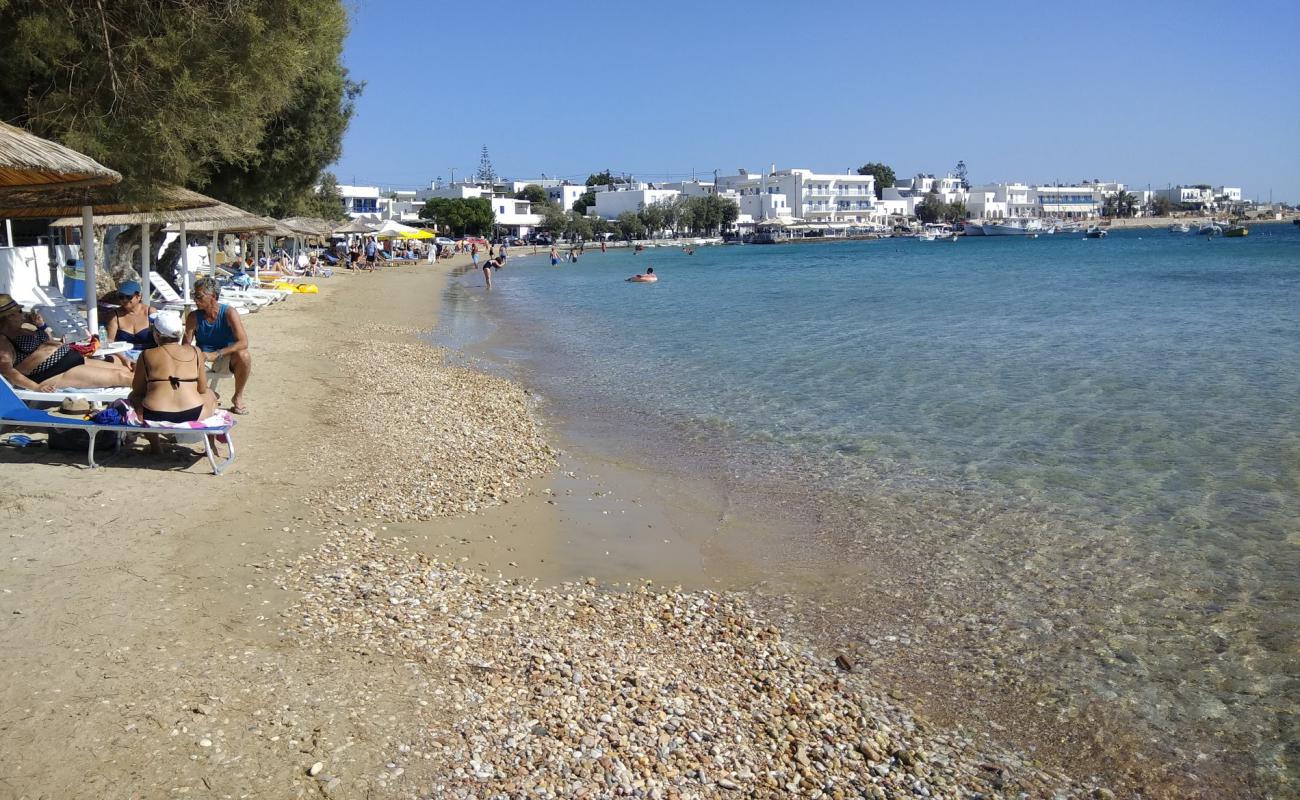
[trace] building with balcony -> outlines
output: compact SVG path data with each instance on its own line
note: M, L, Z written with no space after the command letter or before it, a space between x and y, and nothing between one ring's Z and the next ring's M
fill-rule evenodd
M380 195L380 188L376 186L367 186L345 185L339 184L337 188L343 200L345 212L354 219L362 216L371 217L378 219L381 212Z
M1041 185L1032 187L1032 192L1038 204L1033 216L1062 219L1088 219L1100 217L1105 199L1104 192L1100 184L1088 184L1075 186L1049 186Z
M870 175L818 173L805 169L772 170L766 173L754 174L742 169L734 176L719 177L716 186L718 192L734 192L741 203L743 213L750 214L757 220L777 218L784 219L798 218L809 224L822 224L835 227L883 223L883 211L876 206L874 177Z

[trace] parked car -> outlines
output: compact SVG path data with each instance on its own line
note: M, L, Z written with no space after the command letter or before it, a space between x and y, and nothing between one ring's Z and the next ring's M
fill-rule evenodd
M553 243L552 237L548 233L541 232L531 235L531 241L533 244L544 245L549 245Z
M454 246L456 241L450 237L439 236L434 239L434 243L441 246Z

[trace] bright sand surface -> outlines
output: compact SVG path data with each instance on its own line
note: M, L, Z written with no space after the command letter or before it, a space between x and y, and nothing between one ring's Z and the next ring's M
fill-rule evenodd
M841 796L888 796L920 784L938 795L958 791L1086 794L1091 788L965 736L933 733L860 677L802 655L729 600L712 593L658 596L631 590L645 579L701 590L753 584L763 566L753 542L780 533L756 513L733 506L715 489L625 463L581 463L559 453L557 468L535 435L523 393L505 382L435 365L437 397L416 398L398 360L372 358L389 349L424 370L422 345L403 332L431 327L447 272L469 259L323 279L320 291L247 318L255 359L246 415L235 430L240 459L224 477L212 477L195 453L155 457L133 447L96 471L80 467L80 454L5 448L0 453L8 562L0 577L0 796L469 796L475 787L573 797L603 774L622 792L664 797L812 795L818 775L840 776ZM585 574L628 585L611 594L571 580ZM584 708L603 689L621 688L598 709ZM524 589L515 577L533 577L558 589ZM471 444L460 454L440 450L443 440Z

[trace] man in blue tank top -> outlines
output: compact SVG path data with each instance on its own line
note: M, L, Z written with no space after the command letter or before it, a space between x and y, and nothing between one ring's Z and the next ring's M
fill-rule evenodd
M193 298L198 310L188 313L186 321L185 342L197 346L214 372L232 372L235 380L235 391L231 399L230 412L244 415L249 411L243 400L243 395L251 370L251 354L248 349L248 337L236 309L220 302L220 287L214 279L205 277L195 282Z

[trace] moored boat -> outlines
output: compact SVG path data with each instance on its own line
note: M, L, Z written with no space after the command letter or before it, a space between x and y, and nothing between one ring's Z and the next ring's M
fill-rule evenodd
M982 224L976 221L966 221L963 225L963 231L966 236L981 236L985 235L983 229Z
M1169 232L1185 234L1191 232L1190 226L1185 223L1174 223L1169 226Z
M1096 225L1093 225L1088 228L1085 234L1086 238L1094 238L1098 239L1105 238L1108 234L1107 230Z
M1249 229L1241 223L1233 223L1227 228L1223 230L1222 235L1228 237L1238 238L1247 236L1249 232Z
M1211 221L1202 225L1197 231L1198 235L1205 235L1214 236L1223 234L1223 228L1215 222Z

